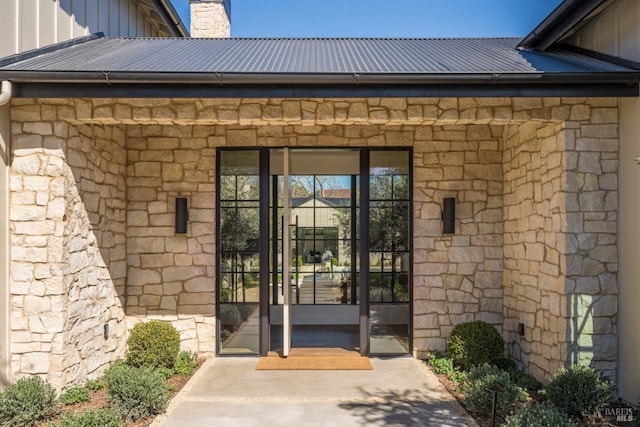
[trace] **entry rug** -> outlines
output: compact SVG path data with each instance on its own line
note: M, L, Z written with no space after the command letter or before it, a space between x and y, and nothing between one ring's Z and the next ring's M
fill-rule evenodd
M322 352L297 352L293 351L289 357L281 357L276 353L272 353L268 356L259 358L256 370L373 370L373 367L368 357L364 357L354 353L339 355Z

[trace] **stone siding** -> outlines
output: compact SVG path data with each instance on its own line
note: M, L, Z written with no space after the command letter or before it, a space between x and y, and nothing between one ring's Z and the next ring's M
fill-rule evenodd
M414 170L413 241L414 353L422 357L427 351L443 350L450 330L458 322L477 319L486 320L501 330L508 344L507 350L540 379L547 378L557 366L576 361L587 362L611 375L616 371L611 361L616 349L617 254L615 250L617 219L617 110L613 99L508 98L482 99L431 98L371 99L187 99L13 100L14 149L17 157L33 155L12 173L12 202L21 209L11 224L14 247L41 248L42 238L27 239L21 235L32 211L47 219L42 200L23 192L23 175L29 175L50 201L56 198L58 189L39 182L46 169L33 166L57 161L72 165L74 183L81 177L78 193L88 211L82 224L127 223L121 239L126 241L126 263L110 258L108 283L125 302L129 325L150 318L170 319L180 331L184 347L211 355L215 350L215 150L219 147L413 147ZM47 260L18 253L12 263L12 317L21 318L25 298L41 303L54 297L28 269ZM48 229L36 233L56 238L48 248L61 247L60 280L71 280L71 236L65 236L74 221L57 214ZM106 149L95 142L104 139L123 155L122 188L101 183L106 167L93 159ZM456 197L456 235L442 235L441 205L443 197ZM189 198L189 224L187 235L174 234L174 197ZM126 219L119 204L117 219L94 213L114 193L126 201ZM14 353L14 375L24 374L29 352ZM27 325L11 339L36 341L37 333ZM75 137L94 148L80 150L68 144ZM62 293L55 299L55 309L69 303ZM525 323L525 337L515 336L518 322ZM40 144L36 154L27 150L35 142ZM123 290L121 272L126 270L126 285ZM60 146L50 151L49 139ZM46 355L49 343L37 351Z
M126 280L125 233L125 133L121 126L84 125L74 126L56 119L70 107L53 104L36 104L30 101L14 100L12 111L12 158L10 185L12 258L11 263L11 342L13 378L27 374L43 375L58 389L99 375L107 363L122 356L126 331L122 294ZM110 329L105 340L105 324Z

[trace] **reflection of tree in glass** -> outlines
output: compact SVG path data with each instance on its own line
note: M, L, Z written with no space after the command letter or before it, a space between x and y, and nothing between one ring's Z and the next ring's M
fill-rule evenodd
M408 200L408 175L393 175L391 176L374 176L370 182L370 193L373 197L370 203L370 251L405 251L407 247L408 228L409 220L408 215L409 211Z

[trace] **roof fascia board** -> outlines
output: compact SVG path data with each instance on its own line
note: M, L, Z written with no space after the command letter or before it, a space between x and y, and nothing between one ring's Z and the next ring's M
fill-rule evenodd
M175 36L180 37L190 37L190 33L181 19L179 15L169 0L151 0L167 25L173 30Z
M49 53L64 49L94 40L104 38L104 33L100 32L76 38L62 42L39 48L8 56L0 59L0 67L15 63Z
M200 84L196 85L174 84L157 85L153 84L114 84L110 85L93 83L77 84L45 83L19 83L14 85L14 97L21 98L290 98L341 98L394 97L637 97L640 93L638 84L608 83L596 85L589 83L576 84L556 83L541 83L536 85L515 83L495 85L481 84L465 84L359 85L224 85Z
M609 0L565 0L528 35L518 44L518 48L525 49L545 50L550 46L555 43L588 16Z

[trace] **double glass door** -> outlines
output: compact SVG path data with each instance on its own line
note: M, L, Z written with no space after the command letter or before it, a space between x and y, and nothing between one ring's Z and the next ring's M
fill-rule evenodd
M218 353L223 354L262 354L274 350L286 356L292 347L338 347L363 353L393 354L410 352L410 239L409 150L375 151L352 149L259 149L255 150L223 150L219 151L218 296Z

